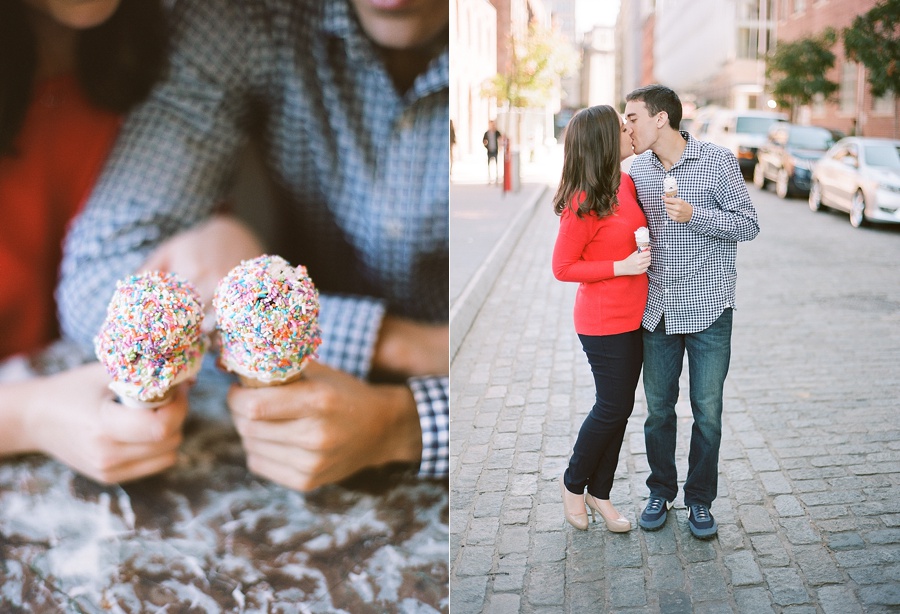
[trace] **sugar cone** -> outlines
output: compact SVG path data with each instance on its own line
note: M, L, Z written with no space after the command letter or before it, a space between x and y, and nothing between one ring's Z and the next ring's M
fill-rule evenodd
M302 372L298 372L286 378L279 380L274 380L266 382L256 379L247 377L243 375L238 375L241 385L248 388L260 388L273 387L291 383L299 380L302 376Z

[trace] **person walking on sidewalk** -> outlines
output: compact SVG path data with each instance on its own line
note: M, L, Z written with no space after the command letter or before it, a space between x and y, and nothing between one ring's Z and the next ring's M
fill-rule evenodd
M691 534L704 540L717 534L717 524L709 509L716 497L724 382L730 363L732 321L735 299L737 242L753 240L760 232L757 215L734 155L728 149L694 139L689 133L678 131L683 109L677 93L664 86L651 85L632 91L626 98L625 119L632 128L635 157L630 169L640 203L650 224L652 262L649 271L649 297L643 318L644 368L643 380L648 411L644 432L650 474L646 482L651 495L638 523L647 531L662 528L678 490L675 457L677 423L675 405L679 395L679 383L685 351L688 357L693 424L684 494ZM677 180L677 196L664 196L664 182L668 177Z
M566 130L562 176L553 200L555 213L561 217L552 259L553 273L558 280L579 283L574 310L575 328L591 367L596 387L596 402L580 428L567 469L559 479L566 521L584 531L588 526L586 503L592 513L599 512L611 532L627 532L632 524L610 503L610 493L628 418L632 413L642 360L642 341L640 325L646 302L648 285L646 272L650 264L650 252L636 250L634 230L646 224L646 219L637 202L632 179L620 170L620 161L632 154L631 130L611 106L601 105L582 110L571 119Z
M498 180L498 173L497 160L499 148L502 136L499 130L497 130L495 120L490 120L488 129L483 136L483 144L487 151L488 179L489 183L496 183ZM491 170L493 162L493 174Z

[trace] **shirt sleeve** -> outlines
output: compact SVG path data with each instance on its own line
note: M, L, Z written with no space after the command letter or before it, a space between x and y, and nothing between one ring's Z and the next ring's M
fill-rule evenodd
M369 376L375 346L386 309L384 301L366 297L323 294L320 298L320 307L319 322L323 341L318 350L318 361L343 371L364 380Z
M736 159L730 152L724 152L716 167L721 170L714 194L718 207L711 209L695 206L688 226L697 233L733 241L749 241L755 238L759 232L758 217Z
M583 254L586 246L591 240L594 227L590 222L587 216L580 218L570 209L566 209L561 216L559 230L552 257L552 264L554 276L561 281L587 283L595 282L614 277L614 260L583 260Z
M449 377L425 377L408 379L408 384L412 390L419 414L421 428L423 449L418 475L424 478L436 478L448 476L449 469Z
M57 298L62 333L82 346L89 346L101 324L117 281L136 271L155 247L171 236L204 220L225 195L243 136L247 91L254 79L248 66L267 65L260 55L265 45L256 44L249 20L239 15L239 4L213 0L201 2L183 1L174 3L170 19L172 41L169 72L146 101L129 115L99 180L79 217L74 222L66 239Z
M363 379L369 375L375 345L386 310L383 301L362 297L335 295L323 295L320 300L320 324L323 340L319 350L319 361ZM407 383L414 396L421 426L423 451L419 469L419 476L425 478L445 477L449 472L449 379L445 377L417 377L408 379Z

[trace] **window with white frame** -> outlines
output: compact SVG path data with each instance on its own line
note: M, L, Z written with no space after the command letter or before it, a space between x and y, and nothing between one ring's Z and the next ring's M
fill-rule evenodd
M825 100L825 96L821 93L816 93L813 98L811 104L811 111L813 115L818 116L822 116L826 113Z
M857 98L857 77L858 71L856 62L845 62L842 66L841 72L840 89L840 97L839 101L840 107L840 112L846 114L852 114L856 112Z
M874 98L872 107L873 113L881 115L893 115L895 108L895 95L888 91L885 95Z

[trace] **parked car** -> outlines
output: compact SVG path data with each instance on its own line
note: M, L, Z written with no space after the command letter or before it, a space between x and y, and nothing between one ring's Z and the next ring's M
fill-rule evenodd
M852 226L859 227L869 222L900 223L900 140L865 137L848 137L839 141L814 165L808 205L813 212L828 207L848 212Z
M757 150L758 161L753 171L753 182L759 189L765 189L769 182L774 182L777 195L783 199L796 194L808 195L811 183L812 165L826 153L829 148L835 144L831 130L813 126L804 126L783 122L776 122L769 129L766 142Z
M721 107L711 105L702 107L696 111L688 128L680 128L686 130L698 140L707 140L707 133L711 122L715 115L722 110Z
M722 146L729 148L738 160L742 173L747 177L751 177L757 161L757 149L765 142L768 130L774 122L789 120L785 114L770 111L756 110L737 111L733 110L719 110L712 118L704 134L704 139Z

